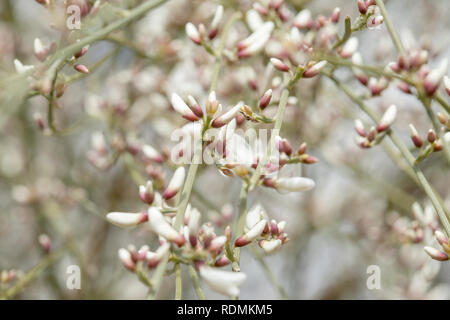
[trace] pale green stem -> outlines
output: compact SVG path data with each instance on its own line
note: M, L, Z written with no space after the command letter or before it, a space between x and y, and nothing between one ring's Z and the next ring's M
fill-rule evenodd
M179 263L177 263L175 268L176 278L176 285L175 300L181 300L182 298L182 282L181 267Z
M245 223L247 210L247 204L249 185L244 181L242 181L241 189L239 199L239 210L237 230L237 235L238 237L242 235L244 230ZM232 263L232 270L236 272L240 272L240 248L235 248L234 253L234 260Z
M190 276L192 280L197 296L200 300L206 300L206 297L201 286L199 278L195 268L191 265L188 266Z
M163 276L170 257L169 253L167 253L161 260L158 265L151 279L152 287L151 285L150 290L148 295L148 299L152 300L156 299L156 296L162 281Z

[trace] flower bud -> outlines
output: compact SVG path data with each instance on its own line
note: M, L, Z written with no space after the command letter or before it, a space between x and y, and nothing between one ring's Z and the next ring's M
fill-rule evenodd
M358 48L359 41L358 40L356 37L351 37L344 45L342 48L341 52L340 50L340 55L344 58L348 58L352 56L356 51Z
M175 93L173 93L171 97L171 102L174 109L179 113L186 119L190 121L195 121L199 120L199 119L183 100Z
M170 248L170 244L166 242L161 244L159 248L154 252L148 251L146 254L146 259L148 263L148 268L152 268L156 267L164 256L166 255Z
M203 114L203 110L201 107L194 98L190 95L188 97L188 105L189 107L192 111L197 117L202 118L204 113Z
M250 36L238 43L238 58L246 58L251 56L261 51L269 39L274 28L274 22L268 21L262 25L259 29L252 33Z
M214 268L204 265L199 268L200 275L210 288L215 291L222 294L232 297L238 296L240 292L239 287L246 279L246 275L241 272L234 272L218 270Z
M378 132L382 132L389 128L395 120L397 112L397 107L394 105L392 105L386 110L377 126L377 130Z
M363 0L358 0L358 8L360 13L364 15L366 14L368 8L367 3Z
M362 122L360 119L356 119L354 123L355 129L358 134L362 137L366 137L367 135L366 131Z
M39 243L46 253L49 253L51 249L51 239L45 234L40 234L38 238Z
M423 142L415 127L414 128L413 124L409 124L410 134L412 140L414 144L417 148L421 148L423 144Z
M118 254L119 258L124 266L129 270L132 271L134 271L136 266L134 261L132 260L131 253L126 249L122 248L118 250Z
M299 29L307 28L311 28L313 23L311 15L311 12L307 9L303 9L298 13L294 19L294 23L293 21L294 26L298 28Z
M227 255L224 255L222 256L218 259L216 260L215 265L216 267L220 267L225 266L231 263L231 261L225 256Z
M208 36L210 39L214 39L216 36L218 32L218 26L223 16L223 6L221 5L220 4L217 8L211 24L211 29L208 35Z
M424 88L426 92L429 96L431 96L435 93L439 86L442 79L446 73L447 71L448 65L448 61L445 57L436 69L433 69L426 77L424 83Z
M208 249L209 250L212 252L217 254L218 253L222 250L224 246L227 241L227 237L224 235L216 237L210 242Z
M48 55L49 53L49 47L44 46L42 42L39 38L36 38L34 41L34 53L37 58L41 61L44 61Z
M239 102L238 104L233 107L228 111L222 115L212 121L212 127L218 128L223 126L232 120L237 114L240 110L244 104L243 102Z
M309 68L304 71L302 75L303 78L310 78L315 76L324 68L327 63L327 61L325 60L321 60L323 61L318 62Z
M255 225L246 233L242 236L237 239L236 238L235 245L237 247L241 247L246 245L250 243L261 235L266 227L268 221L264 219L260 221Z
M188 223L189 236L189 240L192 247L195 247L197 243L197 238L200 224L201 216L200 212L196 209L194 208L190 210L190 211Z
M444 76L444 86L446 91L449 96L450 96L450 78L448 76Z
M286 64L279 59L275 58L271 58L270 60L271 62L275 67L277 69L280 71L284 72L288 72L290 69Z
M435 141L437 138L436 132L432 129L431 128L428 132L427 137L428 142L431 143L435 142Z
M163 237L169 241L176 243L178 246L182 246L185 242L185 237L175 230L164 217L159 209L155 208L156 207L152 207L148 209L148 220L150 224L152 230L159 235Z
M89 72L88 68L85 65L81 64L75 64L74 67L75 70L79 72L84 74L88 74Z
M206 111L209 116L213 116L217 111L219 106L219 102L217 101L215 91L212 91L209 95L208 99L206 103Z
M148 216L146 212L137 213L115 212L109 212L106 217L107 221L117 226L126 228L133 227L134 227L148 220Z
M272 254L276 252L281 246L282 245L282 241L279 239L274 239L270 240L263 240L259 241L258 245L264 250L266 254Z
M445 261L449 260L449 258L447 254L437 249L432 247L427 246L425 247L424 248L425 252L433 259L439 261Z
M14 60L14 64L16 72L20 74L23 73L27 72L34 69L34 66L32 65L23 65L20 60L16 59Z
M152 181L147 181L147 183L144 187L144 185L140 185L139 188L139 194L141 201L149 205L151 205L154 199L154 193Z
M437 241L438 241L441 246L445 244L446 245L450 244L449 243L449 240L445 235L444 233L438 230L436 230L435 233L435 237Z
M262 110L266 108L269 104L271 100L272 96L272 89L268 89L261 98L259 102L259 108Z
M184 167L180 167L178 168L177 168L167 188L163 193L163 197L166 201L170 199L176 195L183 185L185 177L185 171Z
M185 27L186 33L188 36L195 44L200 45L202 44L202 41L201 36L196 26L191 23L189 23L191 22L187 23Z
M315 185L314 181L312 179L301 177L293 177L289 178L282 178L276 179L275 184L275 188L280 191L295 192L301 192L306 191L312 189Z

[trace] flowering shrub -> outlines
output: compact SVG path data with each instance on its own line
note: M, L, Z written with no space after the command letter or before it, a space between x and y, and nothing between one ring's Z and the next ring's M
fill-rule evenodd
M199 300L216 294L237 299L250 283L276 288L273 298L336 298L365 296L365 284L375 298L444 298L449 295L446 284L434 285L442 261L449 260L450 212L450 120L448 60L425 36L421 42L417 33L400 36L383 0L346 1L342 8L305 2L280 0L204 2L175 0L91 1L38 0L34 2L6 1L2 6L1 131L1 185L6 216L2 218L2 249L0 298L53 297L114 298L118 297L181 298L191 297L186 287L193 287ZM55 268L69 262L80 267L79 291L69 292L62 284L66 275ZM25 31L19 13L37 10L45 15L46 28ZM375 264L381 271L381 286L370 286L366 274ZM298 284L311 278L316 289L299 293ZM42 248L41 259L34 267L27 267L36 259L35 242ZM43 283L31 282L48 268L50 277ZM435 8L446 4L427 3L423 5ZM47 294L41 293L44 287L53 290Z

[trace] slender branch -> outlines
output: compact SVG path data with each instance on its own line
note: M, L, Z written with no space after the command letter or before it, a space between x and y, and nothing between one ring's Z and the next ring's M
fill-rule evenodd
M239 199L239 213L238 217L237 236L242 236L244 229L247 210L247 201L248 197L249 185L244 181L242 181L241 189ZM232 264L233 271L238 272L240 271L240 248L235 248L234 253L234 260Z
M176 285L175 300L181 300L182 298L182 282L181 267L179 263L177 263L175 267L176 279Z
M192 265L189 265L188 267L189 273L193 283L197 296L200 300L206 300L206 297L201 286L198 275L195 269Z

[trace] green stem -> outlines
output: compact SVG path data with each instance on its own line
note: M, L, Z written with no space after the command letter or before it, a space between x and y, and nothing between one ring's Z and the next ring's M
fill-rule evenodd
M247 204L249 185L244 181L242 181L241 189L239 199L239 213L238 217L237 236L241 236L244 231L247 209ZM235 248L234 253L234 257L232 265L232 270L236 272L240 272L240 248Z
M181 300L182 298L182 282L181 267L179 263L177 263L175 268L176 278L176 285L175 300Z
M206 300L206 297L201 286L199 278L195 268L191 265L188 266L190 276L192 280L197 296L200 300Z

